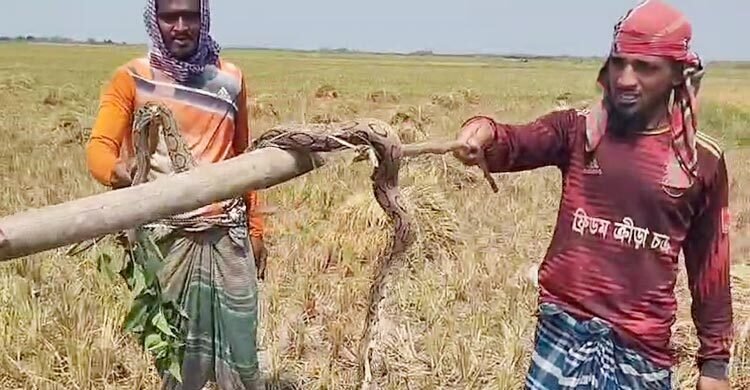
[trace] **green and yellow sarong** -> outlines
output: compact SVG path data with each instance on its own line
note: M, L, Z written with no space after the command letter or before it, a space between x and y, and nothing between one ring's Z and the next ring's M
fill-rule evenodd
M165 264L160 276L164 297L176 301L188 317L181 325L186 333L184 358L182 368L182 385L168 373L163 373L164 389L201 389L208 380L217 383L221 389L253 389L260 388L256 333L258 321L257 304L257 284L255 263L251 246L246 234L240 237L230 234L230 228L218 227L199 232L184 232L176 230L155 241L165 258Z

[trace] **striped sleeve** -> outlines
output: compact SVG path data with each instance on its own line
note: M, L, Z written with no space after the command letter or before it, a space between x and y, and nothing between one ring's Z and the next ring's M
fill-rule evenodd
M724 379L728 376L727 370L733 336L733 313L730 281L729 196L728 176L725 158L720 149L700 134L697 141L718 158L714 174L707 180L703 206L693 220L684 244L685 264L687 269L688 283L692 298L691 311L697 332L699 343L697 362L702 374L719 379Z
M513 172L533 169L548 166L557 166L561 168L567 166L573 148L577 133L576 125L580 116L577 110L562 110L552 112L540 117L529 123L516 125L497 122L493 120L495 131L495 142L485 150L485 154L489 168L493 172Z

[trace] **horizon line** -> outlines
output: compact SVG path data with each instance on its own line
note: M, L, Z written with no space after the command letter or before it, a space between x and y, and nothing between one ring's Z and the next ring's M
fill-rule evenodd
M410 51L368 50L354 49L342 47L338 48L321 47L316 49L288 47L258 46L239 44L220 45L222 49L233 50L246 50L292 52L315 53L345 54L387 55L417 57L422 56L455 57L477 57L515 59L567 59L600 60L606 57L601 55L580 55L540 53L506 52L442 52L430 49L422 49ZM44 44L110 46L147 46L149 42L137 42L117 41L110 39L99 39L91 38L84 40L61 36L30 36L34 39L27 39L30 35L18 35L16 36L0 36L0 43L39 43ZM707 60L706 63L743 63L750 62L750 59L732 59L727 58Z

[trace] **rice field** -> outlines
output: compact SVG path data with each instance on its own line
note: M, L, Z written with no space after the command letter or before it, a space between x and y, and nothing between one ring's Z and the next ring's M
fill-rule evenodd
M448 155L419 157L406 163L401 172L402 190L418 226L418 240L408 261L391 279L376 377L384 389L520 389L528 366L535 320L533 316L537 294L531 273L544 254L553 229L560 191L559 174L552 168L496 176L501 192L493 194L478 169L467 169ZM255 135L280 122L332 122L357 117L373 117L392 122L405 142L453 138L461 123L470 115L484 112L506 122L522 122L559 107L582 106L599 95L594 80L600 63L580 60L516 60L427 56L348 55L236 50L223 53L244 70L250 91L251 128ZM357 385L357 350L374 261L388 240L389 223L371 195L368 163L353 164L345 158L261 193L266 206L277 211L267 217L268 271L260 291L260 331L262 368L271 388L344 389ZM157 389L159 384L148 357L120 326L131 300L124 282L97 272L96 256L101 252L118 256L117 248L106 241L89 252L70 258L63 248L0 264L0 389ZM0 56L0 216L106 191L87 174L84 149L97 109L99 92L117 66L144 52L142 47L111 47L2 44ZM732 372L732 389L750 389L750 191L739 184L750 181L750 150L742 148L750 122L750 66L736 64L711 66L703 83L700 119L703 131L721 140L727 153L731 179L733 286L736 334ZM674 327L674 345L682 361L675 370L675 388L693 388L697 373L691 360L697 347L683 268L678 285L679 315Z

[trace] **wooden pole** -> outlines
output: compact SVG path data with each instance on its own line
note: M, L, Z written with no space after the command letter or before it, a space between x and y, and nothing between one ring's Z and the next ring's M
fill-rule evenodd
M26 211L0 219L0 261L5 261L123 231L167 217L183 213L254 190L269 188L305 174L325 164L325 159L318 153L296 152L270 147L254 150L232 159L213 164L201 166L191 171L128 188L103 193L59 204ZM403 145L403 157L413 157L425 154L445 154L463 147L461 143L454 141L432 141L423 143ZM494 191L498 191L496 184L485 166L479 163Z
M261 148L222 162L198 167L191 171L132 187L111 191L51 206L26 211L0 219L0 262L73 244L126 230L167 217L190 211L212 203L228 199L248 191L269 188L307 173L323 165L325 161L319 155L281 150L277 148Z

